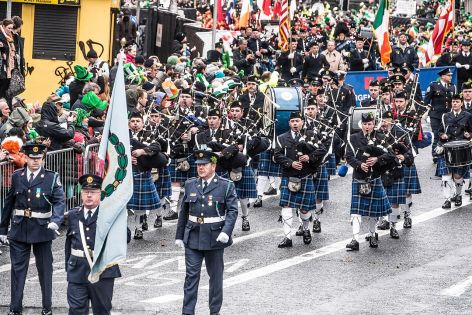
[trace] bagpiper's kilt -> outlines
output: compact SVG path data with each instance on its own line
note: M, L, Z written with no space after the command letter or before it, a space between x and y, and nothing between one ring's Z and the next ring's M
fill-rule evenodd
M326 164L327 171L329 176L333 176L337 174L337 172L336 157L334 153L332 153L329 158Z
M315 195L316 199L321 200L329 200L328 176L328 172L326 167L327 166L324 165L320 166L320 167L316 177L313 178Z
M158 170L159 174L158 180L154 182L157 191L160 198L161 200L165 197L170 197L172 193L172 186L170 172L168 167L165 167Z
M234 182L237 195L239 199L252 198L257 198L257 187L254 173L252 167L248 166L244 166L242 169L242 177L240 181ZM224 178L230 179L230 172L226 171L222 171L217 173Z
M407 194L420 194L421 192L421 188L419 178L417 172L416 166L414 163L413 165L409 167L404 165L403 168L403 172L406 191Z
M403 178L402 178L395 180L393 184L389 186L385 187L385 190L390 204L398 204L396 205L405 204L406 202L406 186Z
M357 214L363 216L374 217L378 218L386 215L391 213L391 207L390 203L388 199L380 177L376 178L371 181L372 186L372 190L369 196L362 196L358 193L360 184L358 180L353 179L352 184L352 190L351 207L350 214Z
M139 172L133 171L133 194L130 200L127 205L127 208L136 211L158 210L161 206L159 197L155 186L152 180L151 171Z
M171 180L171 182L178 182L183 183L187 180L189 179L197 176L197 173L195 161L195 160L192 154L187 160L188 161L190 165L190 169L186 172L181 171L176 169L178 163L177 163L175 159L172 159L171 162L168 167L170 172Z
M445 161L444 156L438 156L437 161L436 177L437 176L441 176L451 174L449 173L456 174L462 176L466 175L469 172L470 166L454 167L447 167Z
M301 179L301 189L297 192L291 192L288 188L289 177L282 177L281 182L281 191L280 200L279 204L281 207L294 208L306 211L311 211L316 209L316 204L314 188L313 178L311 175L305 177Z
M260 155L258 171L257 175L260 176L268 176L281 177L282 172L282 168L281 165L274 163L272 159L273 155L272 150L263 151Z

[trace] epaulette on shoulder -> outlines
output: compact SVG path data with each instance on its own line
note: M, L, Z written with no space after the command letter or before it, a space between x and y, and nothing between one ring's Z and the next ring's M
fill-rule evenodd
M26 169L22 168L21 169L13 170L15 171L11 174L13 175L14 174L21 173Z

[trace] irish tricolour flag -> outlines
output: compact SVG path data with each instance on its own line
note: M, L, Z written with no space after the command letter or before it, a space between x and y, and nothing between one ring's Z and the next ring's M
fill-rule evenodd
M383 66L390 62L390 56L392 51L390 43L389 34L389 19L388 0L380 0L380 5L373 24L375 37L378 43L381 57L381 62Z

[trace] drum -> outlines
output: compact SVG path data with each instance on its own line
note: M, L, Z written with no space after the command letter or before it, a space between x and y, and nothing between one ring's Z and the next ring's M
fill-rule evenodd
M264 105L264 112L268 118L264 120L264 128L270 125L275 118L276 120L275 127L276 135L279 135L289 130L288 120L291 112L296 111L301 111L303 114L303 93L300 87L275 87L267 90L266 94L267 96Z
M375 114L377 110L376 107L355 107L357 108L352 108L350 112L351 120L350 129L351 127L351 133L355 133L356 132L361 131L361 123L360 125L362 115L363 113L367 113L371 112Z
M460 167L467 166L472 164L472 145L469 141L461 140L459 141L454 141L448 142L443 145L446 165L448 167Z

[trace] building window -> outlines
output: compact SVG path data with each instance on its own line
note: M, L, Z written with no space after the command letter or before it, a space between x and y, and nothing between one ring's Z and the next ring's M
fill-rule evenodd
M76 43L78 8L74 7L51 5L35 5L34 27L33 42L33 59L47 59L75 61Z
M12 3L11 17L16 16L20 16L21 18L22 8L22 4L20 3ZM7 2L1 2L0 5L0 20L2 20L6 19Z

